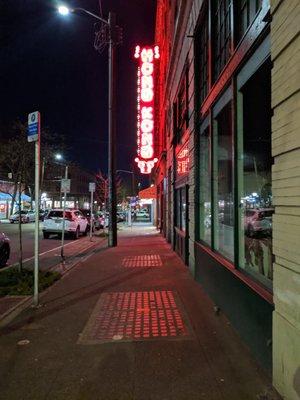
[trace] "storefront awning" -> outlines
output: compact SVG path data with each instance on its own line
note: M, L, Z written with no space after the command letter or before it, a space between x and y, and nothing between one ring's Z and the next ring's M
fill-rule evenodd
M4 201L8 200L8 201L12 200L12 196L10 194L6 193L1 193L0 191L0 200ZM24 194L21 194L21 200L24 201L30 202L31 198L28 196ZM16 202L18 199L18 193L16 196Z
M156 186L152 186L143 190L139 191L138 195L139 199L156 199L157 197L157 191Z

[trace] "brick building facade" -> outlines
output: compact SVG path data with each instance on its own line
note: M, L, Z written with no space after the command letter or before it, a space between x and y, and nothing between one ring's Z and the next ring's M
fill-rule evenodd
M300 399L300 252L299 248L300 240L300 39L299 35L300 25L300 2L295 0L273 1L271 3L272 20L271 29L271 55L273 64L272 75L272 106L273 110L272 127L272 152L274 159L274 164L272 170L272 178L275 213L273 220L273 252L275 256L274 269L274 296L275 310L273 314L273 380L276 388L288 399Z
M241 1L225 0L157 0L156 41L161 53L156 95L159 100L156 117L159 155L153 176L157 189L158 218L157 223L196 279L230 320L262 366L273 373L275 387L287 398L296 399L299 394L300 343L299 338L299 265L300 261L299 246L299 156L299 28L300 4L296 1L245 0Z

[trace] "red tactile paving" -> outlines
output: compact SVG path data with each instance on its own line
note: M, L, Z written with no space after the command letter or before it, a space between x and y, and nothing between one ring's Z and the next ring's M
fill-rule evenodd
M125 267L131 268L136 267L158 267L162 266L162 261L160 256L158 255L153 254L151 255L145 255L131 256L125 257L122 261L122 266Z
M173 291L166 290L155 291L125 292L103 293L100 298L79 340L80 344L93 344L111 341L134 341L160 339L177 339L190 337L190 334L186 320L183 316L182 309L179 308L179 301L176 295Z

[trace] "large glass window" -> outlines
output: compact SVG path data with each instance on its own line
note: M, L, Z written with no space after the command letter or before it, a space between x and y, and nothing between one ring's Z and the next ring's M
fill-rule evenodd
M175 120L174 119L175 125L175 129L177 137L177 142L179 142L185 131L188 126L188 72L188 68L185 66L178 90L177 99L175 103L175 110L174 114Z
M239 253L239 266L265 284L270 287L272 278L272 215L274 210L272 204L271 173L272 158L271 153L271 62L267 61L246 83L238 94L238 151L239 155L238 174L238 180L240 211L239 238L240 242Z
M179 189L178 188L175 192L175 209L176 217L175 226L179 228L180 230L181 224L181 190Z
M178 188L176 191L176 227L183 231L187 230L186 229L186 222L187 202L187 191L186 186L185 186Z
M213 19L212 23L213 39L213 58L214 76L214 80L216 80L229 59L231 55L231 34L232 30L231 21L231 14L232 0L212 0L213 12Z
M200 106L208 94L209 75L208 58L208 17L207 12L201 22L199 29L197 32L196 45L197 71L198 77L198 88L199 90Z
M262 0L239 0L237 3L237 15L238 35L238 39L240 39L244 34L253 21L256 15L256 14L260 8L262 3Z
M211 160L210 156L211 150L211 142L210 138L209 127L207 127L202 133L200 129L200 140L199 163L199 167L200 191L199 195L200 229L199 235L200 239L204 241L210 245L211 243Z
M232 110L231 103L228 103L218 114L214 120L214 147L213 151L214 157L214 172L213 176L214 190L214 208L213 212L214 218L214 248L232 261L234 260L234 212L233 179L233 144L232 121Z

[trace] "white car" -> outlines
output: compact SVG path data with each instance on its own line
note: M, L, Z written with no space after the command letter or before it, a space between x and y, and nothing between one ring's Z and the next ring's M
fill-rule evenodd
M275 210L271 208L261 208L257 209L247 209L245 213L244 226L245 224L245 235L252 237L260 233L264 234L271 235L272 231L272 216Z
M150 216L147 210L143 209L141 210L139 210L136 215L138 217L136 218L141 218L141 219L145 218L146 219L150 217Z
M105 228L109 226L109 216L107 212L105 216L104 217L104 213L103 213L96 217L95 216L94 223L94 227L97 231L98 230Z
M71 210L67 209L69 210L65 210L65 234L71 235L74 239L78 239L80 234L87 235L88 231L88 221L86 217L78 210ZM52 234L56 234L61 235L63 226L63 209L54 209L49 211L43 222L43 236L45 240Z
M25 223L34 222L35 220L35 211L29 211L21 210L21 213L18 212L20 211L17 211L9 217L10 224L11 223L18 222L19 220L20 219L21 219L21 223Z

